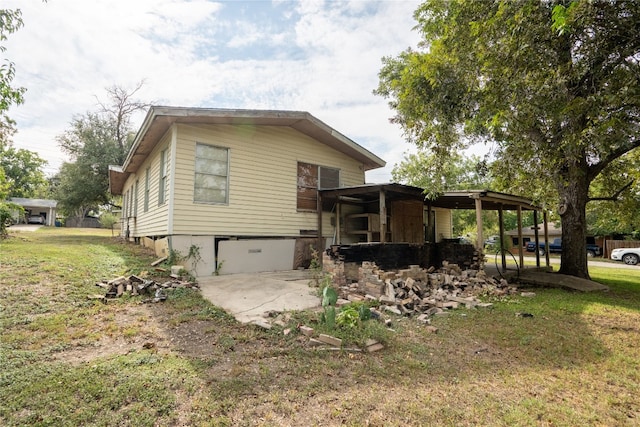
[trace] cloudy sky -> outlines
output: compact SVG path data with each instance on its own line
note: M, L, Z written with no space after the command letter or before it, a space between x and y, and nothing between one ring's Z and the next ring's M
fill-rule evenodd
M377 86L382 57L396 55L408 47L415 47L419 39L412 14L420 2L412 0L292 1L120 0L2 0L2 8L21 8L25 26L4 42L7 49L1 56L16 63L15 85L26 87L25 103L10 110L10 116L17 121L18 132L13 139L16 147L36 151L49 162L45 170L48 175L55 173L65 158L54 139L68 127L73 117L97 109L97 99L107 101L105 88L116 85L131 89L141 80L145 81L138 98L156 105L297 110L307 111L387 161L388 167L367 173L367 182L389 182L391 169L411 147L405 143L400 128L388 122L392 114L385 99L371 94ZM135 117L136 130L143 117Z

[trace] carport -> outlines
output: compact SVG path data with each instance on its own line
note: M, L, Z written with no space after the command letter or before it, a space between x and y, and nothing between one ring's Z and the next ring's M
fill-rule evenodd
M502 269L506 271L506 257L504 244L505 228L504 230L503 212L508 210L517 212L517 236L520 248L523 244L522 211L533 211L534 224L539 224L539 212L542 212L543 220L543 235L545 246L548 246L548 239L549 231L546 211L536 205L529 199L504 193L487 190L461 190L446 192L435 200L427 202L428 206L455 209L476 210L477 236L476 249L483 250L484 238L482 231L483 222L482 215L483 210L493 210L498 211ZM539 227L533 226L536 245L540 242ZM524 254L520 250L519 255L519 266L524 264ZM545 252L545 266L550 267L549 253ZM536 250L536 266L540 268L540 255Z
M45 225L50 226L55 226L57 202L56 200L44 199L16 198L10 198L9 201L24 208L28 216L30 215L39 216L43 216L45 220Z
M342 245L341 230L348 228L341 226L341 221L349 219L341 213L344 205L360 206L362 213L350 216L356 218L360 216L363 220L362 234L366 236L366 242L391 243L414 243L435 242L433 218L430 211L434 208L476 210L477 236L476 250L482 252L484 239L482 229L483 225L482 214L483 210L498 210L500 233L502 270L507 269L504 241L505 234L503 212L509 210L517 212L518 245L522 247L522 211L533 211L534 223L539 224L539 211L543 214L543 236L545 244L548 244L548 225L546 212L527 198L486 190L471 190L449 191L432 200L426 199L422 188L394 183L389 184L369 184L358 186L318 190L318 236L322 236L323 217L328 211L333 211L336 234L334 244ZM538 244L540 237L538 227L534 227L534 239ZM536 265L540 268L540 256L536 251ZM519 263L523 266L524 256L520 250ZM545 266L549 266L549 254L545 253ZM425 208L428 213L425 220Z

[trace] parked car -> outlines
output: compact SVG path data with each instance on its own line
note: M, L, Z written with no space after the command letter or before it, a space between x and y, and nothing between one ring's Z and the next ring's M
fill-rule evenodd
M612 260L621 261L629 265L637 265L640 261L640 248L617 248L613 249L610 256Z
M593 257L602 255L602 248L595 244L590 243L586 243L587 253L587 257ZM562 243L561 238L556 238L549 244L548 253L558 253L562 252ZM529 241L526 246L526 250L529 252L536 252L536 245L535 241ZM538 247L538 251L540 255L544 255L546 251L545 244L544 242L539 242Z
M44 217L43 217L39 215L32 215L27 218L27 223L30 224L40 224L44 225L45 223Z
M485 246L490 245L495 245L499 243L499 236L495 235L492 235L494 236L490 236L487 240L486 238L485 243L484 241Z

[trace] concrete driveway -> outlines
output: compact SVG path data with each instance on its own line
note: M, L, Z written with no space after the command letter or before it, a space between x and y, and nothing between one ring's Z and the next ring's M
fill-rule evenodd
M321 302L316 288L310 286L310 272L306 270L225 275L197 278L203 296L217 306L221 307L231 314L239 321L243 323L259 322L264 319L263 313L270 311L303 310L320 306Z
M37 230L44 226L43 225L37 224L16 224L7 228L8 233L9 232L32 232Z

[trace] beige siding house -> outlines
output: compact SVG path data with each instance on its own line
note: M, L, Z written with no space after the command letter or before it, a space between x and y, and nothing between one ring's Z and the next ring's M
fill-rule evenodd
M328 245L335 234L335 224L331 215L324 215L319 228L317 189L362 185L365 181L365 171L384 166L383 160L306 112L163 107L151 107L123 165L110 167L110 191L123 197L122 234L130 239L149 245L171 249L185 255L195 247L201 258L194 272L199 276L212 274L290 269L297 267L295 259L302 248L317 240L318 228Z

